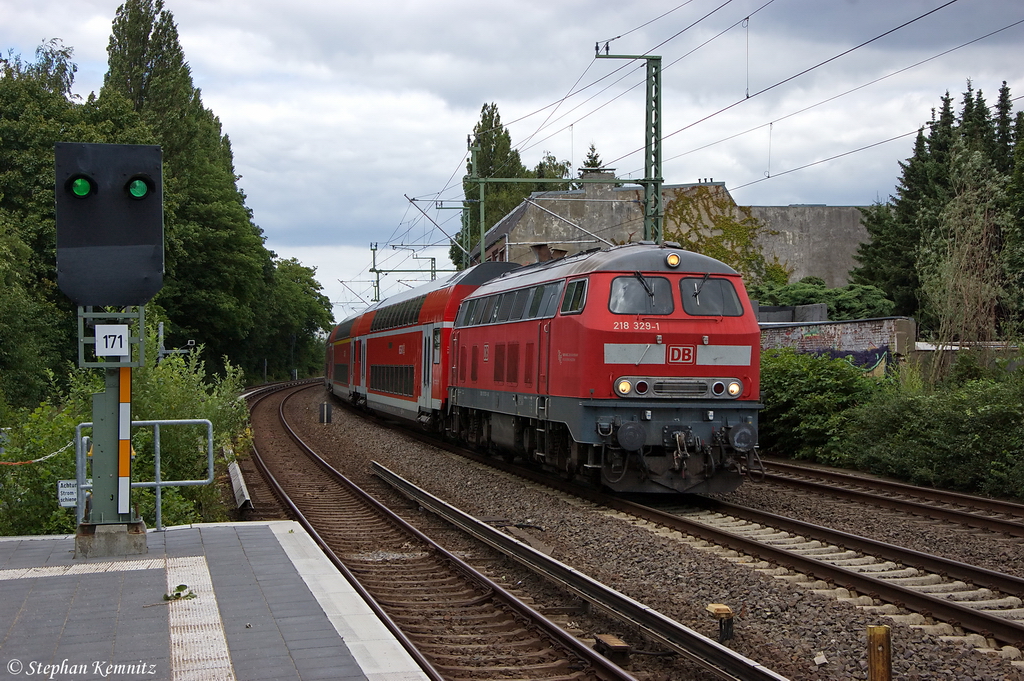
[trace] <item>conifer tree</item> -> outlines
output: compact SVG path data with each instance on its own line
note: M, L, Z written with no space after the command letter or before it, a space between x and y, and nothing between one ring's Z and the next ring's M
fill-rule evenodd
M1011 100L1008 87L1002 83L994 118L981 90L976 91L969 80L958 117L954 115L948 91L943 97L939 111L933 113L927 134L918 133L913 156L902 164L896 194L884 203L864 210L864 222L872 241L859 247L857 258L861 265L851 273L854 282L880 286L896 303L896 314L916 316L925 332L932 333L945 342L990 340L1008 332L1024 311L1024 297L1019 292L1024 281L1024 176L1021 172L1024 130L1024 118L1019 115L1011 128Z

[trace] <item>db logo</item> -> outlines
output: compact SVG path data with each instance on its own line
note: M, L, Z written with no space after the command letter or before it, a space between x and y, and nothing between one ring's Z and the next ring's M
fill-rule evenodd
M688 345L683 346L668 346L668 363L691 364L695 364L696 346Z

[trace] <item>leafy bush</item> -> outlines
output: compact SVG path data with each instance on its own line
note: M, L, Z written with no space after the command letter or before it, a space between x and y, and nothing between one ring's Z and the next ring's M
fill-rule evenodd
M894 303L885 297L884 291L874 286L855 284L837 288L828 288L824 280L817 277L806 277L792 284L781 285L765 284L748 286L748 292L751 298L766 306L793 306L826 303L830 320L864 319L889 316L893 314Z
M958 386L947 385L932 393L914 393L903 390L894 384L878 394L874 400L850 410L845 448L857 468L877 474L895 477L916 484L996 496L1021 497L1024 484L1024 378L1012 374L1004 380L984 379L969 380Z
M762 447L773 453L838 465L843 464L842 445L847 410L871 399L878 390L878 382L865 376L862 371L845 360L797 353L791 349L763 351L761 362L761 386L764 409L760 417L760 442Z
M0 425L9 429L3 462L31 461L55 452L61 452L43 462L21 465L0 465L0 535L17 535L74 532L76 524L75 510L60 508L56 501L56 481L75 478L74 446L63 448L73 439L77 423L92 421L91 394L103 391L103 375L101 371L73 369L68 391L51 388L52 396L35 410L8 410ZM147 333L147 366L133 370L132 420L208 419L213 423L216 448L232 445L235 451L242 451L248 445L247 407L239 398L244 383L241 372L227 362L224 376L208 376L197 350L186 356L173 355L157 365L155 330ZM163 480L190 480L207 478L206 434L204 426L166 426L161 428L161 476ZM226 519L216 484L164 489L162 514L165 525ZM134 428L132 436L134 481L148 481L154 478L153 428ZM151 489L135 489L131 498L149 527L154 525L155 494Z

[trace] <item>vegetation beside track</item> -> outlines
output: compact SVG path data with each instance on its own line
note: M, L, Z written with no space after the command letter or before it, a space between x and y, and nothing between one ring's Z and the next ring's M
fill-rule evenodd
M75 479L74 446L67 447L78 423L92 421L91 394L103 391L103 373L95 370L71 370L70 386L61 389L55 380L49 397L33 410L10 410L7 416L7 438L0 464L0 535L25 535L75 532L75 509L57 506L57 481ZM251 439L246 404L238 398L244 386L242 372L227 361L222 374L209 374L198 349L186 355L171 355L158 364L156 329L150 328L147 334L147 366L133 369L132 420L209 419L214 425L217 477L222 478L227 462L221 451L245 452ZM207 478L205 426L169 426L161 428L161 464L163 480L191 480ZM217 483L208 486L168 487L162 492L162 522L167 526L192 522L229 520L230 509L222 503ZM134 481L154 480L153 428L134 428L132 437ZM153 490L140 488L132 491L132 501L149 527L155 524L155 496ZM10 465L16 462L32 462L51 454L55 455L39 462Z
M972 351L960 352L945 378L931 382L918 364L903 364L884 379L869 378L847 361L780 350L762 354L762 387L765 409L760 419L761 448L772 454L864 471L916 484L1005 498L1024 499L1024 373L1003 361L986 362Z

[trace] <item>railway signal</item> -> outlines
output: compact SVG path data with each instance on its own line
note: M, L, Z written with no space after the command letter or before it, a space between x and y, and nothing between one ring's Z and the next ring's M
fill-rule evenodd
M144 305L161 289L164 269L162 193L162 155L160 146L71 143L55 144L56 251L59 289L78 305L79 329L79 367L103 367L106 391L93 395L92 493L76 537L76 556L144 553L146 549L144 525L131 504L131 368L144 364ZM86 359L83 347L92 344L96 362ZM85 470L76 471L79 484L85 480ZM132 319L137 321L137 336L130 333ZM122 527L108 528L97 535L97 525ZM88 339L85 326L93 327L94 336ZM131 345L138 345L134 360Z
M127 306L144 304L161 289L164 268L162 192L162 154L159 146L73 143L56 143L55 148L55 186L58 286L70 299L80 306Z

